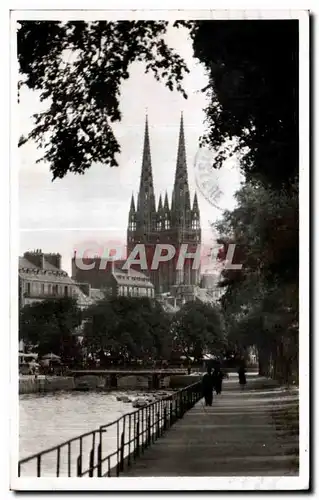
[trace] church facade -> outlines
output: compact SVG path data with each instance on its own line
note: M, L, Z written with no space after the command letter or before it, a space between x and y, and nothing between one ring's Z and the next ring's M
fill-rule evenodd
M193 288L199 286L200 280L200 269L198 265L193 266L195 259L188 256L200 252L201 238L200 214L196 192L192 201L191 199L188 180L183 115L180 124L174 184L170 202L167 193L160 195L157 204L154 190L148 121L146 117L142 163L139 191L136 201L132 195L128 219L127 238L127 251L129 256L137 244L143 244L146 251L148 271L136 268L149 276L150 280L154 285L156 294L174 293L174 290L183 288L190 293ZM150 269L157 244L171 245L175 250L175 257L165 262L159 262L158 269ZM176 265L183 245L184 252L186 247L187 256L181 269ZM164 251L161 255L166 255Z

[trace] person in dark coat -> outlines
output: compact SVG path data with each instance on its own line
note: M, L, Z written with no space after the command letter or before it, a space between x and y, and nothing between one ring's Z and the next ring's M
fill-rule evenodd
M216 367L213 373L214 387L217 395L221 394L222 390L222 383L224 376L224 375L220 367Z
M246 384L246 370L244 364L242 364L239 368L238 372L239 378L239 383L242 388L244 388Z
M205 402L206 406L212 406L213 398L214 380L212 374L212 369L209 365L207 368L207 373L203 376L202 383L202 389L203 397L205 398Z

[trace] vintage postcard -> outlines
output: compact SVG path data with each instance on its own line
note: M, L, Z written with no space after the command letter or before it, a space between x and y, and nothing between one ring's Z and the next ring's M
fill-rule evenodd
M305 11L113 11L31 10L11 12L11 74L12 104L11 197L12 223L11 231L12 281L18 293L12 292L11 354L12 404L11 488L15 490L302 490L309 489L309 350L308 297L309 101L309 13Z

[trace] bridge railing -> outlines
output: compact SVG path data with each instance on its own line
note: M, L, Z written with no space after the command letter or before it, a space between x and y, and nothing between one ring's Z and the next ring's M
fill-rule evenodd
M106 476L110 477L117 476L133 463L154 442L192 407L202 396L200 382L196 382L168 396L126 414L114 421L100 426L99 428L76 437L41 452L20 460L18 466L18 476L55 477L99 477Z

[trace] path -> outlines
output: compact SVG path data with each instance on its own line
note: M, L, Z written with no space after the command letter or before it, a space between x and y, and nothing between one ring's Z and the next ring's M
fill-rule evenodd
M245 391L241 392L236 378L231 378L225 382L222 395L214 397L213 406L208 408L200 401L177 423L170 429L138 459L131 467L121 475L133 477L146 476L267 476L298 475L298 414L297 410L298 392L275 387L271 381L250 375ZM288 421L286 413L288 409L289 415Z

